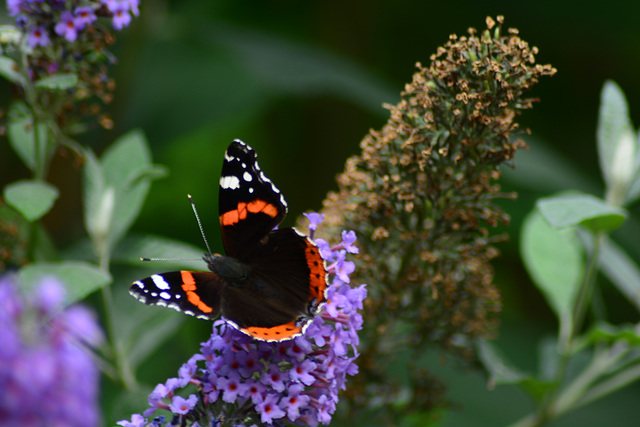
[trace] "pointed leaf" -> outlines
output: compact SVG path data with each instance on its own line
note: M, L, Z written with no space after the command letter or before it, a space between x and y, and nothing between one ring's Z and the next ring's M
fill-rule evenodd
M17 70L17 65L13 59L5 56L0 56L0 75L12 83L20 85L24 85L24 80L21 74Z
M55 263L44 262L31 264L21 269L18 276L21 283L27 293L33 290L44 277L56 277L64 286L66 292L64 302L64 306L72 304L82 299L96 290L110 283L112 279L107 273L92 265L87 263L71 261Z
M543 294L561 322L569 321L574 303L584 270L583 249L575 234L575 229L556 230L551 227L536 210L529 214L523 224L521 235L521 252L525 266L533 281Z
M101 166L98 161L94 153L89 149L85 149L84 157L85 161L83 168L83 197L84 221L87 232L92 238L95 238L96 231L99 227L96 223L98 217L102 197L104 193L105 187L104 179Z
M31 113L24 103L20 102L15 102L10 105L8 116L8 123L7 132L9 141L14 150L29 169L34 172L36 165L36 155L32 116ZM42 123L38 127L39 147L46 147L46 150L53 150L53 144L48 144L46 127ZM39 152L41 158L48 155L49 153Z
M629 116L628 106L624 94L620 88L615 82L608 80L604 85L601 94L601 99L597 131L597 137L598 151L601 169L608 189L615 185L616 178L616 174L620 173L620 169L624 169L626 174L626 168L622 168L618 164L620 160L625 161L631 164L635 163L635 150L631 155L624 158L617 153L621 142L627 140L626 136L633 132Z
M164 169L151 164L151 157L146 138L141 131L135 130L120 137L104 154L101 160L105 183L115 189L115 202L109 239L113 243L120 239L131 225L139 213L149 189L151 179L164 175Z
M602 200L591 195L583 194L571 194L558 196L542 199L537 202L537 206L544 217L552 227L557 228L580 225L584 226L594 232L615 230L621 226L628 216L627 211L623 209L609 204Z
M35 88L41 88L55 90L64 90L72 88L76 86L78 81L78 76L74 73L64 73L45 77L39 80L35 84Z
M22 180L7 185L4 190L4 197L7 203L21 213L25 218L31 222L38 220L48 212L52 207L59 194L58 189L47 182L36 180Z

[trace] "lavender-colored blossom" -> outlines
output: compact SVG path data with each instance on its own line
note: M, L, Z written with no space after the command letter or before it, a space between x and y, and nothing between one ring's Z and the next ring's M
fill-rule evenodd
M99 372L86 344L102 344L103 338L93 316L83 307L75 306L62 311L63 288L54 278L43 279L31 295L32 300L25 300L18 290L14 276L6 275L0 278L0 297L2 304L0 311L0 386L2 397L0 401L0 425L30 425L98 426L99 422L97 401Z
M45 28L41 26L37 26L31 31L27 42L30 47L34 48L38 46L46 46L50 44L50 40L47 33Z
M148 421L160 408L174 413L173 423L188 425L261 425L265 424L284 425L288 423L313 426L329 423L338 401L338 391L345 388L347 375L355 375L358 370L356 365L358 340L357 331L362 328L362 316L358 312L366 295L365 284L353 289L349 284L351 274L356 265L345 259L355 241L354 233L344 233L342 242L332 248L316 239L324 259L334 262L328 269L330 284L327 294L328 300L321 313L309 325L304 335L291 340L273 343L255 340L227 324L224 320L215 321L212 337L201 345L201 352L189 360L180 370L180 378L184 380L184 372L189 372L190 383L197 386L201 398L188 413L179 413L169 407L171 393L167 393L165 385L159 385L149 398L150 408L143 413ZM323 218L318 215L306 215L315 228ZM194 360L198 368L193 372ZM180 386L171 392L179 392ZM182 381L176 377L174 383Z
M303 213L303 214L309 221L309 228L311 231L315 231L320 223L322 223L324 219L325 214L323 213L321 214L314 212L310 213Z
M133 414L130 422L125 420L121 421L120 421L116 424L125 427L143 427L147 424L145 418L141 415L137 414Z
M169 409L174 413L180 415L185 415L194 408L198 400L198 397L192 393L187 400L178 395L174 396L170 405L169 404Z
M55 30L56 34L63 36L70 42L74 42L77 37L77 31L74 17L70 11L63 11L60 17L60 22L56 23Z
M20 10L23 0L7 0L7 7L9 16L15 16L19 14L21 10Z
M97 18L93 9L93 8L85 6L86 7L77 7L74 14L75 16L74 21L75 27L79 30L85 29L85 26L91 24L97 20Z
M104 2L111 13L113 14L112 25L114 29L119 30L129 25L131 21L131 16L129 12L131 7L129 1L125 0L105 0Z
M273 394L268 394L266 398L256 406L256 410L261 414L261 422L271 424L274 419L278 419L283 418L286 414L278 405L278 399L277 395Z
M346 250L350 253L355 254L359 253L359 249L353 245L357 239L355 231L351 230L350 231L344 230L342 233L342 239L343 243L342 244Z

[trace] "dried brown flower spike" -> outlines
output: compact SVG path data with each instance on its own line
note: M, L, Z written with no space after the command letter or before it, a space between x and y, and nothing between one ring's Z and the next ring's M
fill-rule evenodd
M397 394L410 389L410 401L402 409L403 414L440 400L433 393L431 380L418 373L418 355L427 347L439 346L470 361L475 361L474 339L491 335L497 324L496 314L501 309L500 295L493 283L493 269L489 261L498 254L492 244L505 236L490 236L489 229L508 222L508 216L494 204L494 199L515 196L502 193L496 179L500 178L499 166L512 160L516 150L526 146L525 141L511 139L519 124L514 121L523 109L531 108L535 100L523 96L539 78L557 72L549 65L535 64L536 48L519 38L517 30L502 31L503 17L486 19L487 28L479 34L470 28L466 37L451 36L448 42L433 55L428 69L417 63L418 71L402 93L402 99L396 106L387 106L391 118L381 130L370 132L361 143L362 153L348 160L344 172L338 177L339 193L330 193L324 204L326 223L335 230L352 229L357 233L361 250L358 281L368 283L369 295L365 315L366 337L361 347L364 362L357 380L361 386L348 389L354 402L369 405L371 397L397 403ZM399 345L405 345L417 354L409 361L409 384L389 374L388 368Z

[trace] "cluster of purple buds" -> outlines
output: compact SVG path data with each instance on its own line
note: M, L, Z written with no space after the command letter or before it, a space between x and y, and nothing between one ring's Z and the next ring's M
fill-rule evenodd
M304 335L292 340L272 343L254 340L222 320L215 321L211 339L201 344L201 352L193 356L180 368L178 376L156 386L148 399L150 406L142 415L134 414L130 421L119 421L119 425L129 427L190 425L194 426L227 425L239 426L285 424L316 426L329 423L336 408L339 389L345 389L346 375L354 375L359 371L355 361L359 355L356 347L359 342L357 331L362 328L362 317L360 313L366 293L365 285L351 288L349 276L355 269L355 263L345 260L347 253L357 253L355 232L344 231L341 244L332 247L322 239L314 239L328 265L328 271L332 280L327 291L327 301L320 314L311 322ZM314 213L306 215L310 222L310 238L324 217ZM169 411L169 415L155 415L158 410Z
M40 46L45 47L51 44L53 38L58 37L64 38L69 42L75 42L83 32L101 17L111 18L111 23L114 29L119 30L129 25L133 16L139 16L139 0L101 0L97 1L81 0L77 1L57 0L7 0L8 11L10 16L16 16L17 25L26 32L28 45L33 48Z
M92 312L82 306L72 306L62 311L63 287L54 279L43 279L28 301L22 297L14 276L6 275L0 278L0 299L2 303L0 316L0 426L96 426L100 424L98 405L99 372L87 346L98 346L103 340L103 335Z

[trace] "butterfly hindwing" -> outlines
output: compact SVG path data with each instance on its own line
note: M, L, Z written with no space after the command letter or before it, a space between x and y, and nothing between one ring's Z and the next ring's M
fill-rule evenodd
M272 231L253 252L248 260L252 273L251 278L241 286L225 288L221 306L222 314L245 332L266 340L279 340L301 334L326 300L326 269L317 247L305 236L290 227Z

